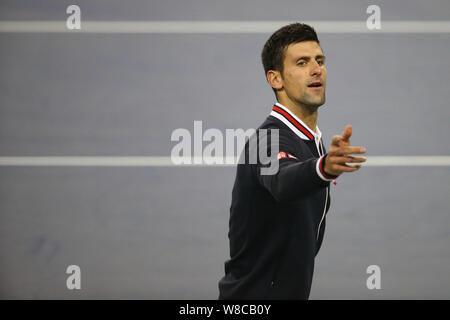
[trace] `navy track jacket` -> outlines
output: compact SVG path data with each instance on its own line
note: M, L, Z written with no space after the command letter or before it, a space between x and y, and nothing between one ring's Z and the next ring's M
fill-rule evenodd
M315 132L308 128L305 124L283 105L276 103L268 117L258 129L279 129L279 152L277 156L279 167L277 174L267 175L260 174L263 166L259 161L255 164L243 163L238 164L235 182L232 193L229 226L230 259L225 262L225 275L219 282L219 299L308 299L312 281L315 257L321 246L325 228L325 217L330 205L329 185L336 177L327 175L323 170L326 154L319 129ZM247 140L243 153L248 156L249 144Z

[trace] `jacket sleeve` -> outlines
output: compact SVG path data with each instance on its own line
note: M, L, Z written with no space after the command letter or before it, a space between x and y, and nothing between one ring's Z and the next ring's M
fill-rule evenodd
M280 133L278 150L271 147L270 143L267 144L268 156L270 153L270 163L262 164L259 160L256 164L256 175L261 185L267 189L277 201L282 202L297 200L316 192L323 188L329 186L330 181L332 181L337 177L326 174L323 169L326 160L327 154L317 158L302 159L293 152L292 141L289 145L289 138ZM278 164L278 169L271 174L266 174L263 169L274 165L275 160Z

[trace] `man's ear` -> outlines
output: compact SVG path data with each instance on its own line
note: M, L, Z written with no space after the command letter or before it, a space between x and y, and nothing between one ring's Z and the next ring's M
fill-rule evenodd
M283 80L279 71L273 70L269 70L266 75L267 80L271 87L277 90L279 90L283 88Z

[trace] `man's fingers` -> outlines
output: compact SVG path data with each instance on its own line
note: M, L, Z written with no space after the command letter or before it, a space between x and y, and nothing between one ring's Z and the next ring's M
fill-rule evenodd
M347 172L352 172L356 171L361 168L361 165L349 166L338 164L333 164L332 167L332 169L336 171Z
M333 136L331 145L326 162L330 170L341 173L346 172L352 172L356 171L361 168L361 164L367 161L366 157L356 156L350 156L350 154L363 154L366 152L366 148L357 146L350 146L350 138L352 134L352 125L347 125L342 135L342 136L337 135Z
M357 161L345 162L345 165L353 167L359 166L360 168L364 163L365 161L366 163L367 158L363 157L358 157L356 158L361 158L364 160L362 161Z
M342 146L331 151L329 152L333 155L331 156L346 156L349 154L363 154L366 152L366 148L357 146Z
M341 140L342 142L342 137L338 135L336 135L332 137L332 141L331 144L336 146L338 147L340 146L339 144Z
M345 129L343 135L342 133L342 138L343 140L348 142L350 137L351 137L352 133L352 127L351 125L347 125Z
M331 144L337 146L338 148L341 144L341 142L344 142L348 144L350 143L350 138L352 134L352 127L351 125L347 125L342 135L337 135L333 136Z
M340 164L351 163L362 163L366 161L366 158L364 157L343 156L328 156L327 159L330 163Z

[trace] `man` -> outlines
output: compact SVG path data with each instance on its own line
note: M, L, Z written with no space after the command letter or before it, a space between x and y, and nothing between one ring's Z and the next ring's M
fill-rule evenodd
M219 282L219 299L308 299L312 281L315 257L321 246L325 228L325 217L330 205L329 184L344 172L353 172L359 169L366 157L350 155L365 153L365 148L350 146L351 126L347 126L342 135L333 137L329 152L325 150L317 124L318 108L325 103L326 75L325 58L314 29L306 24L295 23L285 26L274 33L267 41L262 52L262 60L268 82L274 90L277 101L268 117L259 129L278 130L279 135L278 171L271 175L262 174L263 163L254 164L242 163L238 165L235 183L233 188L229 222L230 258L225 264L225 275ZM243 155L248 156L250 146L247 142Z

